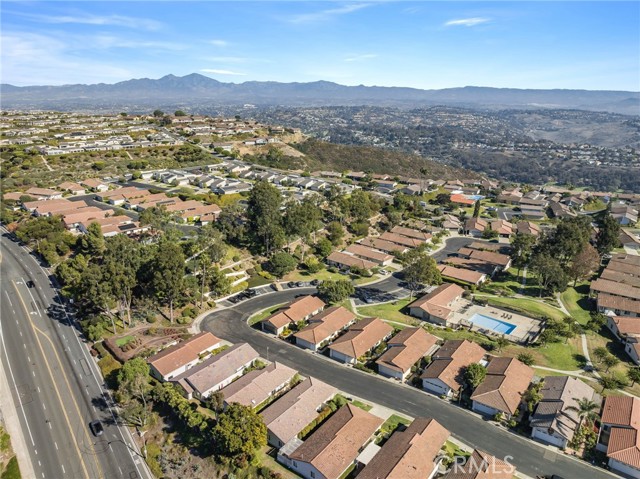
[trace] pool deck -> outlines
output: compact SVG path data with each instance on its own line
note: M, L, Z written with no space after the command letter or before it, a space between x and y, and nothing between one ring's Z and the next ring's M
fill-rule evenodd
M515 342L521 343L534 338L539 332L541 328L541 324L539 320L490 306L482 306L470 303L467 303L465 306L458 310L453 316L451 323L469 328L473 330L489 336L504 336L492 330L488 330L471 322L470 318L477 314L490 317L496 320L514 325L515 329L509 334L503 337Z

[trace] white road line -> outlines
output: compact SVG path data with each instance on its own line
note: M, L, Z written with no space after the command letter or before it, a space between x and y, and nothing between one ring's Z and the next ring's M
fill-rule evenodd
M50 421L48 424L50 429L52 429L52 425Z
M44 402L42 405L43 405L44 410L46 410L46 406Z
M20 336L22 337L23 335L22 331L19 331Z
M63 464L61 464L61 469L62 467L63 474L66 474L66 472L65 468Z
M121 476L123 476L123 472L121 468L120 467L119 465L118 467L119 471Z
M7 299L11 307L13 308L13 305L7 291L5 289L5 294L7 297Z
M54 445L57 451L59 449L57 444L58 443L54 441Z
M38 461L38 464L41 468L42 464L41 466L41 461Z
M38 393L42 392L41 391L38 385L37 387Z
M28 362L31 362L30 356L26 356L28 357Z
M37 455L38 454L37 449L34 449L35 455Z
M34 378L35 376L35 371L32 371L32 374Z

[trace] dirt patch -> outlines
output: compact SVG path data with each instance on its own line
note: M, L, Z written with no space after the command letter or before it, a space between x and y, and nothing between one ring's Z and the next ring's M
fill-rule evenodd
M105 346L117 360L123 363L132 358L139 355L145 351L153 349L159 349L169 343L183 339L187 334L187 327L173 327L167 328L163 327L143 326L136 329L128 330L120 335L105 339L104 344ZM118 345L119 340L128 336L134 337L124 344Z

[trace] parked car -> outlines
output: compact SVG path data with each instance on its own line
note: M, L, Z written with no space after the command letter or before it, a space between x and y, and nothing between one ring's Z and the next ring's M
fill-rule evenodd
M246 294L248 298L254 297L258 294L256 290L252 289L249 289L245 291Z
M290 288L292 288L296 286L296 283L293 281L291 281L287 283L287 286Z
M320 280L316 279L315 279L310 282L310 285L315 286L319 285L321 283Z
M303 287L304 285L305 284L301 281L300 281L296 283L296 286L299 287Z
M95 420L91 422L90 421L89 426L92 432L96 437L101 436L104 432L104 428L102 424L99 420Z

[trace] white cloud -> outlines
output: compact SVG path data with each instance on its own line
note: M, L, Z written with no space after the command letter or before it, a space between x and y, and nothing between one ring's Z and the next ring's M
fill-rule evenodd
M199 71L206 73L218 75L223 75L240 76L244 76L247 74L246 73L230 71L231 70L215 69L202 69Z
M206 60L212 62L226 63L239 64L247 63L250 59L242 57L224 56L215 56L213 57L206 57Z
M295 24L304 24L321 22L329 20L334 17L352 13L354 12L370 6L372 4L364 3L358 3L354 4L348 4L340 7L334 8L312 13L294 15L283 18L285 21Z
M490 21L490 19L482 17L472 17L470 18L456 19L448 21L443 26L461 26L470 27L485 23Z
M92 37L87 37L80 41L87 47L94 45L98 48L108 49L113 48L138 48L152 50L159 50L178 51L185 50L189 48L186 44L162 41L146 40L125 39L107 35L99 35Z
M117 26L136 29L151 30L158 30L162 28L163 24L155 20L117 15L94 15L85 13L81 13L64 15L48 15L21 13L13 13L38 22L52 24L78 24L108 26Z
M347 62L358 62L376 58L379 56L376 54L363 54L361 55L357 55L345 58L344 61Z
M217 39L213 39L215 40L210 40L208 43L215 46L220 47L225 47L229 45L229 42L225 41L227 40Z

